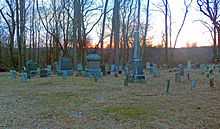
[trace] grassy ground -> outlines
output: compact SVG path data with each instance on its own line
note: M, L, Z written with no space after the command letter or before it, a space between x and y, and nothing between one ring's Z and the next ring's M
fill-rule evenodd
M23 128L32 129L102 129L220 129L220 75L216 75L216 87L213 89L209 88L207 82L206 78L197 71L193 71L192 79L198 80L197 89L191 90L191 83L185 79L180 83L174 83L174 74L163 71L160 78L151 78L147 81L142 83L129 83L129 86L123 86L123 77L116 78L109 76L103 78L96 83L93 79L89 79L80 77L70 77L65 80L60 77L42 78L36 78L23 83L19 80L11 80L7 74L0 74L0 129L8 128L13 129L19 129ZM169 94L165 94L165 84L167 79L171 79L171 89Z

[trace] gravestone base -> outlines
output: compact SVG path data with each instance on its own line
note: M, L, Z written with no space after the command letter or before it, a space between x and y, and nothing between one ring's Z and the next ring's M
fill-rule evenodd
M46 69L41 69L40 72L40 77L48 77L49 75L48 70Z

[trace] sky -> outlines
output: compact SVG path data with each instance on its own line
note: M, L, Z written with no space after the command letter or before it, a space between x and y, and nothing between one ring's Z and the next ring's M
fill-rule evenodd
M189 10L185 24L180 34L177 44L176 48L185 47L187 42L188 43L197 43L197 46L207 46L212 45L212 41L211 38L210 33L207 28L206 28L199 22L196 20L203 20L208 21L208 20L199 10L196 0L193 0L193 2ZM156 44L161 44L162 36L164 32L164 15L159 11L155 11L158 10L155 6L161 3L161 0L151 0L150 9L150 28L148 32L148 37L153 37L154 46ZM172 16L172 42L174 42L177 32L182 22L183 17L185 9L184 6L184 0L168 0L170 4ZM92 37L94 42L98 41L97 33L93 31L90 36ZM145 22L145 14L142 9L142 16L141 20L144 24ZM145 5L147 1L140 1L144 3L141 4L142 8L147 5Z
M196 0L193 0L192 6L190 7L188 15L184 26L178 40L177 47L185 47L187 42L188 43L192 43L197 42L198 47L199 46L205 46L212 45L211 37L209 32L200 22L196 22L196 20L200 20L202 19L208 21L208 20L199 10L197 5ZM153 40L154 44L160 44L162 39L162 35L164 31L164 15L160 12L159 11L155 11L156 9L155 5L158 5L163 0L151 0L150 9L150 20L149 25L150 23L150 28L148 33L148 37L153 37ZM173 23L172 30L172 42L174 42L174 39L176 35L178 28L179 28L183 18L184 12L184 0L168 0L170 4L172 16L172 25ZM89 36L92 38L93 42L97 42L98 40L97 30L101 30L96 27L91 33ZM142 9L142 16L141 20L144 24L145 22L145 14ZM142 8L146 6L146 2L145 0L141 0L142 4L141 3ZM112 1L114 0L110 0L110 6L112 6ZM0 0L0 5L3 1L5 0ZM47 1L49 0L44 0Z
M191 43L196 42L198 43L198 46L204 46L211 45L211 37L209 31L199 22L197 21L196 23L196 20L202 20L200 19L207 20L207 19L199 10L196 1L197 0L193 0L193 2L188 14L186 21L178 40L177 47L185 47L187 42ZM172 41L174 42L177 32L182 22L183 17L184 13L184 7L183 0L169 0L171 9L173 26L173 34L172 32L173 37ZM163 32L164 24L160 21L164 21L164 17L162 13L158 12L152 12L152 14L150 18L150 23L152 27L152 30L150 30L149 35L151 35L155 37L155 41L158 42L162 41L161 40L161 35ZM159 0L152 0L154 1L161 1ZM156 5L157 2L155 2ZM151 10L153 8L152 6Z

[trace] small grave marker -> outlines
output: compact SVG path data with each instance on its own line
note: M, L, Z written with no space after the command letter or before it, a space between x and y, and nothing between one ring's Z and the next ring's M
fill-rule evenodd
M210 87L214 87L214 65L208 65L207 68L208 69L206 73L206 75L209 80L209 85Z
M179 71L178 70L175 74L175 82L181 82L181 76Z
M28 74L26 72L22 72L21 75L21 81L26 82L28 79Z
M12 80L15 80L16 78L16 70L10 70L10 76Z
M63 70L62 73L62 75L63 79L67 79L68 75L68 71L67 70Z
M170 90L171 80L167 80L166 83L166 94L169 94L170 92Z
M191 84L191 88L192 90L196 88L197 84L197 80L192 80Z
M71 113L73 117L77 118L81 118L82 116L82 112L74 111L76 112L73 112Z
M104 101L104 97L102 96L96 96L96 101L99 102L103 103Z

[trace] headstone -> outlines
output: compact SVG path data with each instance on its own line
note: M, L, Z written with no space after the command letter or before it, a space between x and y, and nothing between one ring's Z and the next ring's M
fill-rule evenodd
M49 77L51 74L52 76L52 66L51 65L47 65L47 69Z
M116 64L112 64L111 67L111 75L115 75L117 71L117 65Z
M26 82L28 79L28 74L26 72L22 72L21 75L21 81Z
M68 76L74 75L73 74L73 65L71 59L66 57L61 57L59 60L58 64L57 65L57 73L58 75L62 75L64 72L62 71L66 71Z
M96 79L100 78L102 76L101 67L100 69L101 56L99 54L95 53L90 53L92 54L88 54L86 58L87 59L87 63L86 70L87 76L92 78L94 77Z
M72 116L76 118L81 118L82 116L82 112L74 111L76 112L72 112Z
M192 67L191 61L188 61L187 64L187 79L190 80L190 75Z
M10 70L10 76L12 80L15 80L16 78L16 70Z
M63 79L67 79L68 75L68 70L64 70L63 69L62 74Z
M171 80L167 80L166 83L166 94L169 94L170 92L170 90Z
M153 65L152 70L154 78L155 77L159 77L160 76L160 72L156 65Z
M181 63L178 67L179 68L180 76L184 76L185 72L184 71L184 67Z
M44 68L40 69L40 77L48 77L48 70Z
M104 98L103 96L96 96L96 101L102 103L103 103L105 99Z
M197 84L197 81L196 80L192 80L191 85L191 89L195 89Z
M179 71L178 70L175 74L175 82L181 82L181 76Z
M77 64L77 71L79 72L83 71L83 68L82 64Z
M120 66L118 68L118 74L122 74L123 72L123 68L124 67Z
M209 80L209 83L210 87L214 87L214 65L209 65L208 68L207 75L206 75Z
M38 69L38 64L32 61L33 60L28 60L28 62L27 60L24 68L24 72L26 72L29 79L32 77L36 76L39 72Z
M187 70L191 71L190 70L192 69L192 66L191 61L187 61Z

